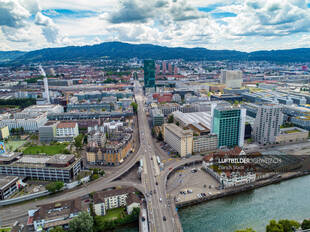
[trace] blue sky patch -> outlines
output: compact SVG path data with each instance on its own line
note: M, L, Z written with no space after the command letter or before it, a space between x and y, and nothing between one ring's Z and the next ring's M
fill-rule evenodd
M98 14L97 12L85 10L78 10L60 9L50 9L46 10L43 10L42 13L43 14L51 18L64 17L71 17L80 18L93 16Z
M219 12L215 13L211 13L212 17L217 19L220 18L232 17L236 17L237 15L237 14L230 12Z

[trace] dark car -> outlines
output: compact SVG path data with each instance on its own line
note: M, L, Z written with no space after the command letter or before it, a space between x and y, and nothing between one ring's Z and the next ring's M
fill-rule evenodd
M164 215L163 217L163 221L166 221L166 217Z
M158 182L156 182L156 185L158 185Z

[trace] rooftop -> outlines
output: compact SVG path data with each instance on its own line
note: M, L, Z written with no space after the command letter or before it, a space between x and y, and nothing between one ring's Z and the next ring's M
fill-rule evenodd
M180 137L185 136L192 135L193 133L193 131L191 130L184 130L176 125L171 123L172 124L165 124L165 130L166 128L168 129L176 135Z
M75 128L77 124L76 122L62 122L58 124L57 127L58 129L63 128Z
M88 207L86 203L80 198L75 198L77 199L63 201L55 202L48 204L43 205L39 205L39 210L36 211L34 215L34 221L37 221L45 219L46 220L50 220L62 218L69 218L70 214L73 214L78 213L82 211L86 211Z
M9 184L13 182L16 182L19 178L15 176L4 176L0 175L0 189L3 189L4 188Z
M105 198L126 194L133 193L135 192L135 189L132 187L127 188L116 189L105 191L101 191L94 193L93 197L94 203L95 204L96 204L100 203L105 202Z

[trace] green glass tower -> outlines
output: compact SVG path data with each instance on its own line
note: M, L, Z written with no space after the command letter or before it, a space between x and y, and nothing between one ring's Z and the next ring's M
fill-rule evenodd
M147 88L155 88L155 61L153 60L144 60L144 87Z
M222 108L217 108L213 109L213 113L212 132L218 135L218 147L225 146L230 147L239 146L243 146L244 140L245 115L245 109L226 107Z

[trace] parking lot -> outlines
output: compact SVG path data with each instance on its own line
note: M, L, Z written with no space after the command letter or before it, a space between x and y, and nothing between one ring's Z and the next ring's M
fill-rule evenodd
M170 194L176 197L177 202L187 201L195 199L202 197L201 194L207 196L219 193L219 192L223 190L218 190L219 184L215 179L203 170L201 169L201 165L192 165L186 168L175 172L170 178L167 183L167 189Z

